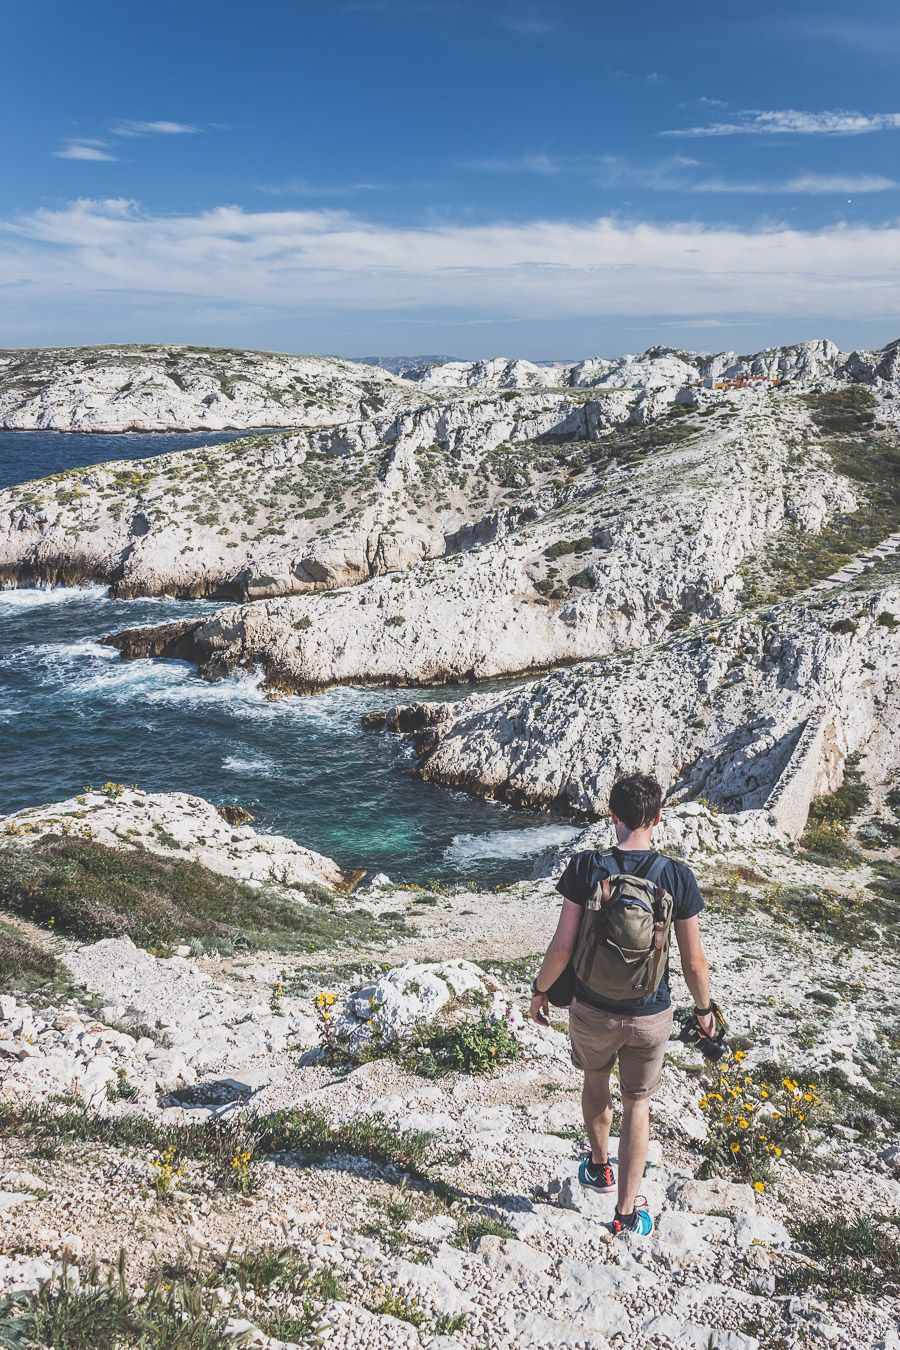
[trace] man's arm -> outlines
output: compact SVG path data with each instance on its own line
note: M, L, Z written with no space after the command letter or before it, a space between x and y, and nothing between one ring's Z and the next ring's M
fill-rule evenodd
M564 899L555 933L548 947L536 980L537 989L546 991L562 974L571 957L575 947L584 908L568 899ZM531 1018L540 1025L549 1025L549 1007L546 993L533 995L531 1006Z
M674 929L679 949L683 974L696 1008L708 1008L711 1000L708 963L703 947L698 915L674 921ZM702 1029L709 1035L714 1035L716 1031L715 1017L711 1014L706 1017L697 1017Z

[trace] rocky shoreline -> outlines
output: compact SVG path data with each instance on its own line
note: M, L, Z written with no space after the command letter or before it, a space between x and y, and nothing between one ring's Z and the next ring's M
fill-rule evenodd
M78 938L63 907L52 932L17 915L16 929L53 949L75 987L66 994L37 989L0 998L0 1287L24 1310L34 1298L54 1299L65 1261L90 1291L92 1259L114 1274L122 1247L135 1315L164 1316L149 1294L160 1269L172 1269L221 1342L310 1349L325 1336L336 1346L479 1350L480 1346L663 1350L690 1345L756 1350L773 1345L892 1347L900 1294L892 1285L845 1301L810 1242L818 1221L835 1224L833 1187L840 1176L842 1213L890 1214L900 1207L896 1120L889 1068L896 1029L883 1015L897 977L896 956L872 928L831 937L819 911L795 911L788 944L776 913L783 894L860 897L878 880L872 862L822 866L771 837L750 843L719 835L727 857L699 841L717 817L696 806L674 809L663 843L687 842L710 906L705 921L715 980L748 1083L778 1072L815 1085L824 1102L810 1130L777 1160L760 1192L723 1166L704 1171L711 1131L702 1109L703 1064L675 1040L667 1057L644 1188L658 1225L651 1241L611 1243L603 1224L612 1201L585 1194L575 1180L581 1138L576 1074L569 1063L563 1021L542 1033L520 1019L531 970L556 918L550 881L523 882L487 897L462 888L434 898L381 881L338 904L391 906L405 915L394 936L348 956L340 941L315 953L260 949L228 956L196 942L154 955L122 937ZM144 827L148 812L163 812L169 831L182 819L183 850L230 875L258 877L260 851L277 845L242 825L240 851L199 841L198 799L125 792L89 798L99 838L172 851ZM500 1026L509 1058L485 1075L470 1068L423 1076L422 1050L459 1027ZM44 828L81 830L85 806L73 801L0 821L0 858L38 847ZM225 1148L223 1175L212 1148ZM807 1293L797 1272L814 1273Z
M802 1350L898 1350L900 1170L896 995L900 922L900 667L898 345L848 356L824 342L737 358L670 352L541 368L520 360L427 365L400 378L326 359L146 348L0 356L0 415L45 423L77 405L85 429L109 414L176 419L209 394L208 417L270 415L273 389L302 423L295 432L63 474L0 493L0 569L9 584L102 581L117 595L215 596L229 603L210 614L105 636L124 656L192 660L207 679L253 668L273 693L313 692L335 684L471 682L515 674L507 686L449 702L401 704L364 725L412 737L421 776L448 787L565 811L583 830L537 859L533 879L484 890L361 873L256 826L242 807L110 783L0 819L0 1343L49 1344L62 1324L93 1345L124 1325L154 1344L348 1350ZM611 1239L611 1198L585 1193L576 1178L585 1140L563 1012L546 1031L526 1021L529 984L557 919L555 880L572 851L609 844L606 795L616 773L637 767L658 773L667 794L658 845L691 863L703 889L713 992L728 1014L730 1051L721 1076L678 1039L669 1043L643 1188L657 1226L649 1239Z

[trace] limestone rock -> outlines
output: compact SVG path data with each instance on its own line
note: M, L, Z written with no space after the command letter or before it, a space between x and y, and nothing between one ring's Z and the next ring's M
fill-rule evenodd
M756 1196L751 1186L716 1178L708 1180L680 1180L673 1183L668 1190L669 1199L680 1208L699 1214L713 1214L717 1212L738 1216L756 1216Z
M28 808L0 819L0 833L25 844L49 833L88 838L110 847L128 848L138 846L167 857L193 858L209 869L243 881L290 885L316 884L336 888L346 887L349 879L335 862L282 836L259 833L249 824L229 825L210 802L186 793L150 793L113 784L109 791L88 790L79 797L36 808Z
M335 358L178 346L133 345L80 348L44 348L0 353L0 427L90 432L214 429L328 424L387 407L413 403L416 391L383 370Z

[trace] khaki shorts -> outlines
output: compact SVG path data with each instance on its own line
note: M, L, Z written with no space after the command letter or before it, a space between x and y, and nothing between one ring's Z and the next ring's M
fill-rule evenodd
M569 1026L572 1063L586 1073L609 1073L618 1058L620 1087L624 1095L638 1098L651 1096L659 1086L666 1046L673 1026L673 1011L671 1007L657 1013L640 1016L614 1014L573 1000L570 1009Z

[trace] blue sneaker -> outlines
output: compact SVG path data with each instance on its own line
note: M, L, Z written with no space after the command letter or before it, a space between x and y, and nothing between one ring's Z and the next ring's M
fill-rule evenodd
M643 1197L638 1197L634 1212L627 1216L622 1216L616 1207L615 1216L610 1225L610 1230L614 1236L629 1233L644 1237L649 1235L653 1229L653 1219L647 1210L641 1206L647 1204Z
M594 1164L589 1154L581 1163L578 1172L578 1178L583 1187L602 1193L607 1193L615 1189L616 1184L614 1174L608 1161L602 1164Z

